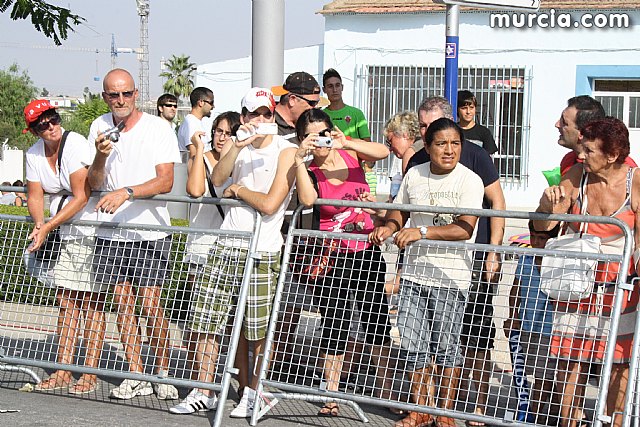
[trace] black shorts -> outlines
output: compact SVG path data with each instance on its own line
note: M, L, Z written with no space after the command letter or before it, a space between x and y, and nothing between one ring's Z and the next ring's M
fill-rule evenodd
M462 343L467 349L479 351L488 350L494 348L494 340L496 333L496 329L493 319L494 314L493 301L496 286L483 280L482 267L485 263L481 260L475 260L474 265L472 279L465 311L463 328L462 333Z
M162 286L169 274L169 257L171 249L171 235L162 239L147 241L120 241L97 238L93 264L96 283L111 285L127 282L137 286Z

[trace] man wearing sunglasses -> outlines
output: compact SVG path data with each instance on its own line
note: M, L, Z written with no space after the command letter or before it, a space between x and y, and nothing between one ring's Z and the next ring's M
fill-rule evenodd
M169 93L165 93L158 98L157 103L157 115L170 123L173 129L175 130L176 126L174 122L177 112L177 99L175 95Z
M171 226L166 202L148 199L153 196L171 191L174 177L174 164L180 160L176 135L163 119L137 110L135 103L138 93L130 73L122 69L113 69L103 79L103 97L111 112L96 118L90 128L89 141L95 144L95 155L89 171L89 184L93 190L107 192L95 206L99 221L130 225L137 224L144 225L147 229L138 228L102 227L96 233L96 246L93 267L96 283L112 286L113 297L118 313L117 322L130 372L144 373L141 353L142 347L136 315L136 299L141 302L141 316L147 320L147 331L155 356L155 374L161 377L168 377L169 359L168 321L165 317L161 297L162 286L170 273L169 257L172 237L163 231L148 231L149 226ZM111 392L110 397L124 399L149 395L155 392L160 399L178 399L177 388L168 384L151 384L146 381L126 379ZM119 124L124 125L116 142L105 136L105 131Z
M210 148L211 139L210 130L206 130L202 120L205 117L210 117L214 106L214 96L212 91L205 87L197 87L190 93L191 111L184 119L178 129L178 137L179 147L182 157L183 163L187 163L186 153L194 157L196 150L191 141L192 136L197 132L205 132L201 139L205 146Z
M303 112L309 109L317 107L320 101L320 87L316 79L308 73L301 71L290 74L282 86L276 86L272 87L272 91L275 96L280 96L280 100L275 110L275 121L278 125L278 133L289 141L298 144L298 141L296 137L295 126L298 119Z

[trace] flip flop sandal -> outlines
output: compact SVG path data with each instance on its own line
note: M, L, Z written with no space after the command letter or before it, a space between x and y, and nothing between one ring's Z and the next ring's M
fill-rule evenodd
M35 385L34 389L37 391L50 391L67 388L71 385L73 378L71 374L69 374L69 380L65 381L59 378L64 375L55 373L48 378Z
M338 417L339 415L339 408L338 404L334 403L326 403L320 410L317 415L319 416L326 417Z
M94 392L98 390L99 386L97 379L94 381L86 380L81 377L73 386L69 387L68 393L78 395L86 394Z

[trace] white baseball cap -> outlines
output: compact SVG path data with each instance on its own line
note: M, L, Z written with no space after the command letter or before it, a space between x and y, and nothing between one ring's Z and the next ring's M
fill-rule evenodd
M272 113L274 110L276 105L275 101L274 96L271 90L265 88L253 87L246 93L241 102L241 107L246 108L249 112L253 112L262 107L267 107Z

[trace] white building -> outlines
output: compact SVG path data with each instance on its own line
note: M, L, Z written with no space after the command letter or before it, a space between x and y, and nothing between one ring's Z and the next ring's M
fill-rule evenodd
M0 182L8 182L12 183L18 180L24 180L24 162L23 151L7 145L7 140L4 141L0 141Z
M251 87L251 56L214 63L198 65L195 86L204 86L209 88L214 92L215 100L215 109L212 113L212 118L223 111L240 111L240 103L243 96ZM323 59L322 46L314 46L286 50L284 56L284 71L283 82L287 75L296 71L305 70L316 77L320 82L323 71L322 63Z
M479 99L479 120L493 131L500 150L495 160L501 175L509 209L534 208L547 184L541 171L555 168L567 150L557 145L558 133L554 126L569 97L586 94L600 98L609 113L622 119L630 128L632 136L632 156L640 162L640 27L640 1L604 0L573 1L543 0L541 10L535 14L461 8L460 19L459 88L472 90ZM342 74L345 85L345 101L366 111L375 140L381 141L381 128L388 117L398 111L416 108L424 96L444 94L445 7L422 0L336 0L324 6L321 12L325 17L324 45L286 52L285 72L304 70L320 76L323 70L332 67ZM231 66L231 61L199 67L198 83L212 87L216 93L216 105L221 101L220 89L201 80L200 72L215 70L218 80L232 76L228 71L243 71L247 89L250 81L250 58L244 58ZM240 100L241 89L234 98Z

